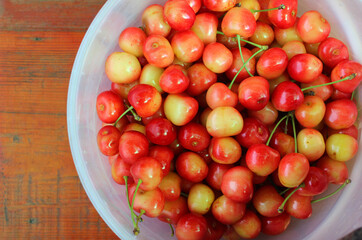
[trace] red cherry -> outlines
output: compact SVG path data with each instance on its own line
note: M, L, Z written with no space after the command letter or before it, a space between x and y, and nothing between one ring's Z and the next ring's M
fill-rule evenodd
M133 106L137 113L140 117L147 117L151 116L156 113L159 109L161 105L162 101L162 98L159 92L152 86L145 84L140 84L135 86L129 91L128 98L129 103Z
M308 83L313 81L321 74L323 69L323 65L321 61L318 58L311 54L307 53L303 54L300 54L296 55L290 59L288 66L288 73L292 79L302 83Z
M96 107L98 116L101 121L107 123L114 123L118 118L125 111L125 107L124 105L121 97L115 93L111 91L104 91L97 96Z
M331 81L334 82L349 76L352 74L355 74L355 77L353 79L344 81L337 83L333 83L333 87L338 90L347 93L352 93L357 87L361 81L362 79L362 65L359 63L354 61L346 60L337 64L333 69L331 75Z
M188 88L190 81L186 74L186 71L179 65L172 65L168 67L167 67L165 71L162 74L159 79L159 84L162 90L168 93L181 93L185 91Z
M283 203L284 199L277 191L272 185L265 185L255 191L252 201L253 205L260 215L267 217L274 217L280 215L278 211L278 209L282 203Z
M187 71L187 75L190 79L190 83L188 87L187 92L190 96L195 96L199 95L205 91L212 85L217 81L217 75L213 72L208 69L203 63L195 63L195 64L188 68Z
M326 105L326 111L324 117L324 123L329 127L337 130L347 128L353 125L357 118L358 114L357 107L355 103L352 100L348 99L340 99L331 102Z
M191 63L197 61L202 55L204 48L204 44L200 38L192 31L191 30L187 30L185 31L177 32L173 37L171 41L171 45L176 57L181 61L187 63Z
M112 156L118 153L119 151L118 147L121 135L120 131L115 127L113 126L103 126L99 131L97 135L97 143L98 147L102 154L103 154L107 156Z
M162 168L161 164L158 161L151 157L143 157L139 159L134 163L133 163L130 170L134 180L136 183L139 179L143 181L142 182L139 188L146 191L155 190L161 182L163 176L162 172Z
M246 108L250 110L254 110L255 111L263 109L267 104L269 100L269 85L268 81L264 78L262 77L257 76L253 77L250 77L242 81L239 86L238 93L239 100L242 105Z
M292 194L291 196L286 203L285 208L285 212L296 218L301 219L306 219L310 217L312 213L312 207L311 203L312 197L310 196L302 196L298 194ZM285 195L286 196L288 196L294 190L290 189L292 190L287 191Z
M213 215L215 219L224 224L233 224L240 220L244 215L246 207L246 203L236 202L230 199L224 195L222 195L213 202L211 210Z
M310 166L309 163L308 159L302 154L298 153L291 153L286 155L281 159L281 160L279 164L278 173L279 179L283 186L288 187L290 188L299 186L305 179L308 174Z
M236 135L235 137L239 144L244 147L247 148L251 147L253 144L257 144L266 143L269 137L269 131L267 127L259 120L251 117L252 118L245 118L243 128L240 134Z
M226 71L226 75L230 81L231 80L232 80L243 65L245 61L247 61L252 55L251 51L247 48L241 47L242 56L244 61L242 61L239 48L237 46L236 48L232 48L231 51L233 56L233 60L232 64L228 70ZM255 66L256 62L255 58L252 58L239 73L236 78L234 82L240 82L245 79L249 77L249 73L245 70L248 69L251 74L254 75L255 73Z
M262 232L268 235L276 235L280 234L286 230L290 223L291 219L290 215L284 212L284 213L275 217L261 217L262 228Z
M151 35L147 37L143 46L143 52L145 57L149 63L157 67L163 68L169 66L174 60L174 53L169 41L164 37L160 35Z
M180 197L181 191L181 178L177 173L173 172L169 172L166 176L163 177L158 187L159 187L162 192L164 196L165 200L169 201L173 201L178 199Z
M297 192L299 195L306 196L314 196L322 193L327 189L328 185L328 177L326 173L321 169L317 167L310 167L308 174L304 181L305 186L298 189Z
M264 144L254 144L248 148L245 159L247 165L250 170L260 176L267 176L273 172L278 168L280 160L280 155L278 151Z
M297 26L297 30L300 36L304 42L309 43L317 43L321 42L327 38L330 32L330 25L329 23L319 12L315 11L307 11L300 17Z
M236 0L203 0L203 3L206 8L212 11L220 12L224 12L235 6L236 2Z
M211 109L215 109L217 107L222 107L227 106L234 107L236 106L238 102L238 98L237 94L233 92L223 83L217 82L212 85L207 91L206 96L206 100L208 105Z
M165 3L164 8L164 15L165 19L170 26L177 31L181 31L190 29L192 26L195 20L195 12L185 0L170 0Z
M221 190L221 184L223 175L231 168L233 167L232 165L228 164L222 164L214 162L213 162L208 165L209 171L208 169L208 174L206 178L206 182L209 183L207 184L216 190Z
M321 43L318 48L318 55L325 65L332 68L334 67L340 62L344 60L348 60L349 58L349 54L347 46L341 41L335 38L330 37L321 42Z
M177 223L176 227L175 232L177 239L182 240L203 240L206 235L207 231L207 222L205 218L201 215L196 214L192 213L189 213L182 216Z
M176 164L176 169L180 176L190 181L195 183L200 182L204 179L206 178L208 171L208 167L205 162L201 156L195 153L191 152L185 152L181 154L177 157Z
M283 49L279 48L273 48L266 50L261 56L256 65L256 69L259 75L259 76L263 77L267 79L273 79L278 77L282 75L286 69L288 65L288 57L286 53Z
M272 103L277 110L284 112L295 110L298 106L302 104L304 100L304 96L303 93L299 87L299 86L294 83L290 81L285 81L281 83L275 88L271 98Z
M189 213L188 207L187 206L187 202L186 198L182 197L179 197L179 198L173 201L169 201L165 200L164 207L161 213L158 217L158 219L164 222L176 225L181 216L185 215L185 214Z
M349 175L348 173L348 169L345 163L340 161L334 160L329 157L326 155L321 158L321 159L317 161L317 167L323 170L326 174L330 183L337 184L341 185L342 184L347 180Z
M140 158L148 155L149 145L149 143L147 139L144 134L141 133L136 131L128 131L124 133L123 133L119 141L119 153L120 157L124 159L127 163L132 164Z
M191 122L183 126L179 129L178 138L179 141L182 146L186 149L196 152L202 151L208 147L210 142L210 136L207 131L205 127L200 124Z
M168 120L164 118L158 118L151 120L146 126L146 135L147 137L152 143L160 145L168 145L170 144L176 139L177 135L175 126Z
M281 29L285 29L289 28L293 26L296 20L297 16L298 1L296 0L270 0L268 5L268 9L272 8L276 8L282 5L282 3L285 7L284 9L268 11L268 17L271 23L275 26Z
M227 36L232 37L236 37L234 36L239 35L243 38L247 38L251 37L254 33L256 29L256 21L251 11L245 8L237 7L233 7L235 8L230 9L225 15L221 23L221 28L223 33Z
M161 163L163 176L165 176L169 173L171 165L171 161L172 162L174 157L174 153L173 151L170 147L164 146L158 146L156 145L149 148L149 156L155 159Z
M125 185L125 181L124 176L127 176L128 178L128 184L132 184L134 182L133 179L132 177L131 179L131 173L130 171L131 165L126 162L119 156L117 156L117 157L112 164L111 171L113 180L117 183L123 185Z

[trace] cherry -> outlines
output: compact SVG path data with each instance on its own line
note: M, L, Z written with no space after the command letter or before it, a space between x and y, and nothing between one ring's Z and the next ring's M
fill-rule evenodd
M295 114L296 118L300 124L304 127L311 127L309 128L316 127L323 119L326 111L326 107L324 101L320 97L316 96L306 96L303 103L295 109Z
M271 23L275 26L282 29L286 29L292 27L296 21L297 15L298 1L296 0L270 0L268 6L268 8L275 8L281 6L283 3L284 7L279 9L280 10L268 11L268 17Z
M188 88L190 81L186 74L186 71L179 65L170 65L161 75L159 78L159 85L162 90L168 93L181 93L183 92Z
M354 61L346 60L337 64L333 69L331 73L331 81L336 83L333 84L333 87L338 90L347 93L352 93L357 87L361 81L362 79L362 65L359 63ZM345 78L348 76L349 80L340 82L337 82L338 81Z
M255 191L252 201L252 203L255 208L258 212L260 214L263 216L268 217L274 217L280 215L278 211L279 206L283 203L284 199L277 191L272 185L265 185Z
M303 196L313 196L318 195L322 193L327 189L328 185L328 177L326 173L321 169L317 167L310 167L308 174L304 181L303 181L305 186L298 189L297 194Z
M231 107L218 107L213 109L208 116L206 126L207 130L211 136L216 137L226 137L233 136L238 134L242 131L243 125L243 118L239 112L235 108Z
M162 167L160 163L155 159L151 157L143 157L138 159L135 163L133 163L130 170L133 178L136 183L139 180L143 181L142 182L139 188L146 191L153 190L158 187L158 186L161 182L163 176L162 171Z
M184 197L180 196L180 197L173 201L169 201L165 200L164 207L161 213L158 217L158 219L164 222L176 225L181 216L185 215L189 212L187 204L187 199Z
M306 177L309 171L310 166L309 163L308 159L302 154L298 153L290 153L286 155L280 160L278 171L279 180L283 185L283 186L291 188L292 187L296 187L302 183Z
M130 123L126 125L123 132L132 131L136 131L141 133L145 135L146 135L146 130L145 126L135 122L131 123Z
M235 6L236 2L236 0L203 0L203 5L204 3L205 7L212 11L221 12L223 12L228 10Z
M281 46L283 46L287 43L293 41L298 41L302 42L303 41L300 37L297 31L297 24L299 20L299 18L297 18L295 22L291 27L285 29L277 28L279 27L274 27L274 34L276 42Z
M319 86L320 85L325 84L330 82L330 78L323 74L320 74L316 79L311 82L307 83L303 83L301 84L301 88L305 88L315 86L319 85L318 86L320 87L311 88L307 90L303 91L306 96L318 96L324 101L325 101L331 97L333 92L333 86L329 85Z
M253 144L257 144L266 143L269 137L269 131L267 127L259 120L255 118L245 118L244 121L244 125L241 133L235 136L236 140L238 141L241 146L248 148L252 146Z
M171 165L171 161L172 162L174 157L174 153L171 148L166 146L162 146L154 145L149 148L149 152L148 155L153 158L160 162L162 169L163 176L165 176L169 173Z
M121 97L115 93L111 91L104 91L97 96L96 104L97 114L100 120L105 123L114 123L125 110L125 106L124 105Z
M191 122L179 128L178 137L178 139L181 145L186 149L196 152L202 151L208 147L210 142L210 136L207 131L205 127L200 124Z
M160 35L149 35L145 41L144 45L143 46L143 52L145 57L149 63L157 67L163 68L168 66L171 65L174 60L174 55L173 50L168 40L164 37Z
M347 46L341 41L335 38L330 37L321 42L321 43L318 48L318 55L322 62L329 67L333 68L334 67L340 62L344 60L348 60L349 58L349 54Z
M135 110L140 117L147 117L151 116L157 112L161 105L162 101L162 99L160 93L153 87L149 85L145 84L140 84L135 86L130 90L130 91L128 95L128 100Z
M256 22L256 29L254 33L249 39L252 42L262 45L269 45L273 42L274 38L274 32L272 27L268 24L261 22Z
M215 109L217 107L222 107L227 106L234 107L236 106L238 102L238 98L237 94L230 90L224 83L217 82L208 88L206 95L206 100L208 105L211 109Z
M143 56L143 44L147 37L145 32L141 29L136 27L129 27L125 29L124 29L120 35L119 38L118 43L120 48L124 51L133 55L137 57L139 57Z
M195 13L194 11L186 1L182 0L169 0L165 3L164 8L164 17L167 22L171 27L173 29L177 31L181 31L188 30L191 28L194 23L195 19Z
M213 160L214 161L221 164L232 164L236 162L240 159L242 152L242 150L239 144L234 138L230 137L214 137L216 138L212 138L209 147L209 151L210 155Z
M153 5L148 6L144 11L142 15L142 27L148 36L151 35L160 35L164 37L167 37L171 30L171 28L168 23L164 20L163 8L162 6L157 4L153 4Z
M322 62L318 58L311 54L307 53L303 54L300 54L296 55L290 59L288 66L288 72L291 78L299 82L304 83L308 83L314 81L322 72L323 66Z
M248 148L245 159L247 165L250 170L260 176L267 176L273 172L277 169L280 161L280 155L278 151L264 144L254 144Z
M204 49L203 56L203 62L208 69L215 73L222 73L228 70L232 64L233 60L233 56L230 50L223 45L223 44L216 42L208 44Z
M269 87L270 85L269 90L271 95L273 93L275 88L282 82L286 81L290 81L291 80L286 70L282 75L274 79L268 80L269 82Z
M250 77L242 81L239 86L238 93L239 100L242 105L246 108L255 111L263 109L265 107L269 100L269 84L268 82L265 78L258 76L254 77Z
M117 83L130 83L135 81L139 78L141 71L141 67L140 63L137 58L133 55L125 52L114 52L106 58L105 68L105 72L110 81Z
M301 54L305 54L306 52L305 46L304 46L303 42L296 40L292 40L294 41L290 41L284 44L282 48L285 52L287 55L289 60L296 55Z
M194 11L196 14L200 9L202 4L202 0L186 0L186 1L189 5Z
M322 157L325 151L325 144L323 136L318 130L311 128L304 128L298 132L297 137L298 152L303 154L310 162L315 161Z
M348 169L345 163L340 161L337 161L332 159L326 155L319 159L316 165L319 168L323 170L326 174L330 183L337 184L343 184L348 178Z
M204 48L204 44L202 40L192 31L188 30L184 31L176 32L172 39L171 44L173 51L175 55L180 61L188 63L194 62L198 60L202 55Z
M215 200L212 205L212 213L215 218L215 219L224 224L231 225L235 223L241 219L244 215L246 208L246 203L236 202L230 199L224 195L222 195Z
M164 102L164 111L167 118L169 120L175 125L178 126L182 126L188 123L196 116L198 109L198 101L195 99L191 97L186 94L182 93L183 94L169 94L166 98Z
M329 23L319 12L315 11L306 11L300 18L298 22L297 29L298 32L303 41L307 43L319 43L325 40L328 36L330 32L330 25Z
M255 20L258 20L260 16L263 12L261 10L260 12L261 8L259 1L257 0L237 0L238 5L243 8L245 8L251 11L254 16ZM258 25L258 22L257 23Z
M146 64L142 69L142 71L140 76L139 83L138 81L135 83L146 84L150 85L154 87L161 93L163 93L164 92L160 85L159 81L161 76L164 71L164 69L150 64ZM129 91L132 87L128 89L127 88L128 92L125 94L123 94L124 98L127 98L128 94Z
M295 145L294 138L291 136L283 132L276 132L272 137L270 143L270 147L271 147L279 152L281 158L282 158L286 155L295 151Z
M137 212L144 212L145 215L152 218L157 217L160 215L164 207L165 201L164 197L160 189L157 187L154 189L149 191L145 191L139 188L137 192L136 191L136 184L133 184L129 186L129 193L128 197L130 202L132 201L133 209Z
M340 99L331 102L326 105L326 111L324 117L324 123L329 127L337 130L347 128L353 125L357 118L358 113L357 110L356 104L351 100L347 99Z
M195 64L188 68L187 71L187 75L190 81L190 83L186 92L191 96L195 96L199 95L208 89L212 85L217 82L217 75L206 67L203 63L195 63Z
M118 153L119 151L118 147L121 136L121 133L116 127L112 126L103 126L99 131L97 135L97 143L98 147L102 154L106 155L107 156L112 156Z
M286 203L285 208L285 212L290 215L296 218L301 219L306 219L310 217L312 213L312 207L311 203L312 197L310 196L302 196L298 194L292 194L291 196ZM291 194L292 190L288 190L285 195L287 196Z
M124 176L131 177L131 173L130 171L131 165L126 162L119 156L117 156L117 157L113 162L111 166L111 171L113 180L117 183L122 185L126 185L125 184ZM133 178L129 178L128 184L129 183L134 183Z
M208 184L210 186L214 189L217 190L221 190L221 186L222 178L225 173L228 170L233 167L232 165L228 164L222 164L214 162L211 162L208 166L208 174L205 180Z
M172 201L176 200L180 197L181 191L181 178L177 173L173 172L169 172L168 174L163 177L158 187L159 187L163 194L166 201Z
M251 37L254 33L256 29L256 21L251 11L245 8L238 7L234 7L229 10L225 15L221 23L221 27L222 31L226 36L234 37L239 34L242 38L247 38Z
M263 53L259 59L256 65L256 68L259 75L267 79L272 79L281 76L286 69L288 65L288 57L284 50L280 48L270 48Z
M284 213L275 217L261 217L262 232L268 235L276 235L280 234L286 230L290 223L291 219L290 215L284 212Z
M253 76L255 73L255 62L256 64L255 58L251 58L252 54L250 50L246 48L242 47L241 47L239 51L239 48L232 48L231 51L233 56L233 60L232 64L228 70L226 72L226 76L227 76L229 80L231 80L235 78L235 82L240 82L250 76L248 72L250 72ZM247 59L250 59L245 66L244 65L244 64ZM239 71L242 67L242 70L239 72ZM239 73L238 75L237 76L238 71Z
M274 90L272 94L271 100L274 107L278 110L284 112L295 110L298 106L302 104L304 100L304 96L299 86L294 83L290 81L285 81L281 83L274 89Z
M358 148L358 143L356 139L349 135L336 133L332 135L327 138L326 143L326 152L330 158L331 158L338 161L347 161L351 159L356 155Z
M210 187L206 185L201 183L197 183L191 187L188 197L188 207L190 211L190 212L198 214L203 215L207 213L211 207L211 206L214 201L215 197L214 193Z
M246 209L244 216L238 221L232 225L233 228L240 237L248 239L252 239L257 237L260 234L261 230L261 221L257 215L252 211L248 209Z
M221 239L226 231L227 227L227 226L221 223L215 219L212 215L213 214L209 214L207 215L206 216L207 223L208 225L208 229L206 235L204 239L207 240L217 240Z
M175 232L177 239L182 240L203 240L207 233L207 222L205 218L201 215L192 213L189 213L182 216L177 223L176 227Z
M257 119L265 125L270 125L274 123L278 117L278 112L275 108L270 101L269 101L266 106L262 109L257 111L252 110L248 110L248 116L252 117Z
M349 135L353 137L357 140L358 140L358 128L354 125L351 126L347 128L341 129L337 129L339 130L333 129L328 127L327 130L327 136L333 135L333 134L337 133L341 133Z
M195 21L191 29L199 38L205 45L214 42L216 42L217 34L218 19L217 18L214 14L210 13L201 13L196 15Z
M248 168L240 166L236 166L228 170L224 175L222 179L221 188L222 193L227 197L234 201L239 202L245 203L249 202L252 198L253 194L253 185L252 180L253 174Z
M156 118L152 120L146 125L146 135L147 137L152 143L160 145L168 145L170 144L176 139L177 135L175 126L168 120L164 118Z
M132 164L138 160L139 158L144 157L148 155L149 145L149 143L145 135L139 132L135 131L128 131L124 133L123 133L119 141L119 153L120 157L126 161L127 163Z
M207 165L201 156L196 153L192 152L185 152L181 154L180 154L176 160L176 169L179 175L183 178L195 183L200 182L206 178L208 171L208 167Z

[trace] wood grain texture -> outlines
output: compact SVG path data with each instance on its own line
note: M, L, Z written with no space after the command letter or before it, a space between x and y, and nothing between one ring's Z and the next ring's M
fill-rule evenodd
M81 185L75 169L69 147L66 124L66 104L69 79L74 59L82 39L88 27L106 0L89 0L85 1L75 0L0 0L0 164L0 213L0 239L118 239L102 220L90 202Z

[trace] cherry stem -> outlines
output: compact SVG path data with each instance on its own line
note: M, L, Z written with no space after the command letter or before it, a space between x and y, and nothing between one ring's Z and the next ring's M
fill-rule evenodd
M232 87L232 86L234 83L237 77L241 71L247 64L247 63L259 53L264 50L262 49L260 49L252 55L242 66L236 74L231 82L228 87L230 90Z
M244 39L242 38L240 38L240 40L250 44L251 45L252 45L261 49L266 50L268 49L268 46L266 45L260 45ZM217 31L217 34L224 35L225 35L223 32L219 31Z
M297 140L296 131L295 122L294 115L291 111L288 115L292 116L291 117L293 129L294 140L295 146L295 153L299 152L298 151L297 146L298 148L297 144Z
M171 237L175 236L174 235L174 230L172 224L169 223L169 225L171 229L172 233L171 231Z
M307 88L302 88L301 91L305 91L310 89L324 86L330 85L344 81L349 80L351 80L356 77L357 74L356 73L352 73L352 74L342 79L335 81L322 84L313 86L305 87Z
M132 105L131 107L127 107L129 108L123 112L119 117L113 124L113 126L116 126L119 120L124 116L130 111L132 111L133 107Z
M289 199L296 191L302 187L306 186L305 185L304 182L302 183L297 187L285 198L283 202L278 209L278 213L283 213L284 209L284 207L286 203Z
M278 194L283 195L289 190L290 190L290 188L287 188Z
M123 177L125 181L126 191L128 205L131 212L132 224L133 222L134 227L136 227L137 226L135 222L135 219L133 218L137 217L133 210L133 208L130 203L129 198L128 183L128 176L125 176Z
M137 193L140 185L141 185L142 181L142 179L139 179L136 186L133 196L131 207L132 212L134 208L134 204L136 196ZM138 225L138 224L143 213L142 212L142 208L140 211L141 214L138 216L137 217L137 221L138 222L134 223L134 229L133 231L135 235L138 235L140 231Z
M241 59L244 65L244 62L245 64L241 48L241 44L240 40L241 38L239 34L237 35L238 45L239 51L241 58ZM247 67L245 68L250 77L254 77L253 76L250 72L248 68Z
M355 99L354 98L355 92L354 90L351 94L351 100Z
M286 119L285 128L284 129L284 133L287 134L288 130L288 126L289 114L287 115L288 117Z
M284 119L288 118L288 115L285 115L285 116L281 118L275 126L270 135L267 141L266 145L269 146L271 139L277 128L281 123Z
M143 222L142 216L145 212L145 210L141 209L140 212L139 216L137 216L136 228L135 226L133 232L136 237L140 232L140 230L138 226L139 222Z
M282 4L278 7L268 9L264 9L258 10L251 9L249 10L253 13L258 12L265 12L275 10L282 10L286 8L287 7L283 4Z
M322 201L334 195L344 188L347 184L351 183L351 179L347 179L337 190L330 194L320 199L312 200L311 202L312 204L315 203Z
M188 194L183 192L182 191L180 195L187 198L188 196Z

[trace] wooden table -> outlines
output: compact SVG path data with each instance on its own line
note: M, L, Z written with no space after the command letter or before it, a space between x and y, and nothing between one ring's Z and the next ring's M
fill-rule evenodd
M0 239L118 239L103 221L90 202L80 182L74 166L69 146L66 123L66 105L68 85L73 62L82 39L90 23L106 0L0 0L0 162Z

